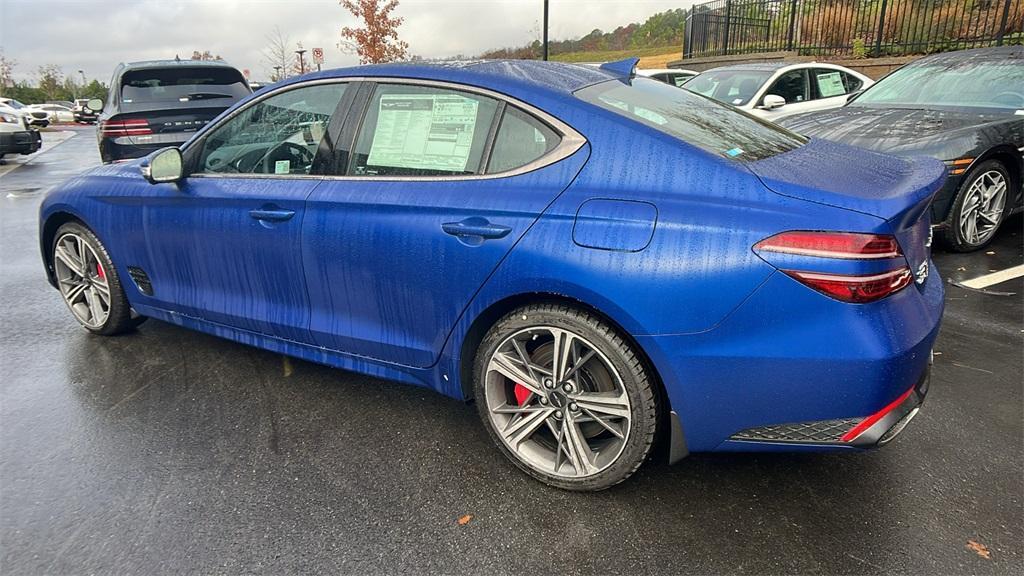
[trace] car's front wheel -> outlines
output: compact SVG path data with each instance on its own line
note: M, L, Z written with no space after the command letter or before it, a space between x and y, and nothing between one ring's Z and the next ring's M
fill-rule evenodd
M475 396L480 415L492 439L507 457L524 471L547 484L566 489L591 491L604 489L623 481L636 471L651 451L657 424L657 398L652 380L633 347L601 319L581 310L556 303L522 307L506 315L491 328L478 349L475 366Z
M64 224L58 229L52 247L54 273L62 297L75 318L80 324L93 333L105 335L113 335L133 329L140 321L132 319L131 309L123 290L118 274L104 246L92 232L80 224L72 222Z
M943 240L945 245L951 250L959 252L967 252L980 249L989 243L993 238L1005 216L1010 182L1009 173L1001 163L995 160L987 160L972 168L964 179L945 223Z

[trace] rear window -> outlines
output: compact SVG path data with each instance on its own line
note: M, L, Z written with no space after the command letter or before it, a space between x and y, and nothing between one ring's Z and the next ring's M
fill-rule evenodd
M225 67L175 67L171 68L142 69L125 72L121 80L121 97L123 102L131 103L204 100L238 99L248 95L250 91L241 73L233 68Z
M673 87L657 81L636 77L629 85L616 79L578 90L575 95L586 101L646 125L711 153L743 161L755 161L794 149L806 143L807 139L769 122L762 120L706 97Z

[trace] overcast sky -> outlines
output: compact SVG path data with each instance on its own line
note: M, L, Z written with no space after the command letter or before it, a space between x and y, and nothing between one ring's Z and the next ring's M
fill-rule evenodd
M16 60L15 79L35 81L38 66L56 63L67 76L83 69L87 77L107 81L118 62L191 56L193 50L206 50L220 55L239 68L252 70L252 80L265 79L267 66L260 54L268 43L266 38L277 25L294 42L301 40L305 48L323 47L328 68L358 63L354 55L342 53L337 46L340 28L356 21L334 0L0 0L0 43L7 58ZM395 14L405 18L399 36L410 44L410 52L431 59L461 54L474 55L491 48L521 45L531 41L542 17L542 0L402 0ZM631 22L641 22L654 13L689 6L694 0L550 0L550 35L552 39L576 38L596 28L608 31Z

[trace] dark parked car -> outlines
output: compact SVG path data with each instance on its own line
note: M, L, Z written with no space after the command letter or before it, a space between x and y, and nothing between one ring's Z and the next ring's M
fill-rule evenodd
M1024 185L1024 46L1010 46L945 53L924 57L893 72L841 108L825 112L805 114L783 120L779 123L801 134L828 139L901 156L926 155L945 161L950 177L930 207L933 224L947 248L965 252L979 249L992 240L1000 224L1010 215L1023 209L1022 192Z
M112 80L108 100L102 108L98 135L101 158L105 162L137 158L164 147L180 145L224 110L252 92L241 71L223 62L169 60L141 62L118 65Z

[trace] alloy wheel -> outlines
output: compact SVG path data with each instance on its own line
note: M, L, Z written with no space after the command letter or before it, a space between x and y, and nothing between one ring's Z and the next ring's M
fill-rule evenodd
M965 196L959 218L959 228L963 241L973 245L979 245L988 241L998 228L1004 211L1007 186L1007 181L1003 174L996 170L988 170L977 177L972 183Z
M567 478L580 478L598 474L613 464L622 452L630 433L631 405L620 375L605 355L591 342L579 335L567 330L550 326L537 326L518 331L501 342L490 357L486 369L485 393L488 415L497 434L505 445L522 462L541 473Z
M101 328L109 317L111 304L110 286L104 268L95 251L85 239L75 233L68 233L60 237L55 244L54 253L54 266L59 289L66 303L78 320L89 328Z

